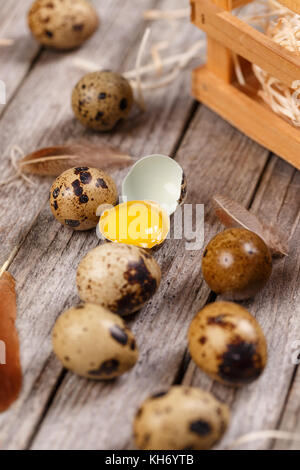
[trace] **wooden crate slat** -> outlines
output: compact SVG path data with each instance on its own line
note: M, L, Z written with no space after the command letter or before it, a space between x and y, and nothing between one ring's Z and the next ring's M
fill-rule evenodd
M232 55L231 51L222 44L214 39L216 38L208 36L207 39L207 66L210 71L214 73L220 78L222 78L225 82L229 83L233 80L234 76L234 67ZM224 10L229 11L231 10L232 4L231 0L213 0L215 4L223 8Z
M253 63L261 67L273 76L289 86L296 80L300 80L300 58L293 53L287 50L262 33L256 30L252 27L208 0L195 0L192 10L192 18L195 24L209 35L224 46Z
M234 9L239 7L244 6L252 2L254 0L231 0L231 8Z
M300 14L300 1L298 0L278 0L282 5L288 8L298 14Z
M284 159L300 170L300 130L294 127L262 104L249 96L232 85L226 83L217 77L204 66L194 71L193 80L193 95L200 101L207 105L240 130L256 141Z

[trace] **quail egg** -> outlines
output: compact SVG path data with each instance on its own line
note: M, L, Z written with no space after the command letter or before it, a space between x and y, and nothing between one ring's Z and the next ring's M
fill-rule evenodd
M216 235L209 243L204 251L202 262L202 270L204 278L208 285L216 294L220 294L225 298L235 300L245 299L254 295L264 287L270 277L272 269L272 260L270 252L264 241L259 236L252 232L241 228L232 228L224 231Z
M197 388L182 386L173 386L169 391L156 394L146 400L138 410L134 422L134 435L136 444L139 449L146 450L206 450L211 448L222 436L227 428L229 420L229 411L228 407L217 400L209 393Z
M267 347L265 338L261 328L257 321L246 309L239 305L231 302L215 302L208 305L198 313L191 323L189 330L189 351L196 364L214 379L229 385L236 386L249 383L258 378L264 369L267 359Z
M73 111L77 119L85 126L97 131L109 131L113 129L117 123L128 116L133 104L133 94L131 86L127 80L119 74L108 71L100 71L87 74L78 82L73 91L72 96L72 105Z
M42 45L61 50L66 50L75 48L79 46L95 32L99 25L99 18L94 8L91 3L85 0L36 0L32 5L28 14L28 21L31 32Z
M111 177L99 169L86 167L78 167L67 170L57 177L52 186L50 192L50 204L51 210L55 218L62 224L77 230L87 230L96 227L99 219L97 215L97 210L101 205L108 204L115 205L118 197L116 186Z
M187 193L187 182L182 167L174 160L167 156L157 154L144 157L136 162L124 180L122 187L122 196L125 201L142 200L148 200L156 202L167 211L170 216L179 206L184 203Z
M140 309L151 297L159 286L161 278L161 271L159 266L155 260L146 250L130 245L114 243L107 243L90 251L82 260L79 265L77 273L77 285L80 298L84 301L98 304L120 315L128 315Z
M90 304L84 304L70 309L62 314L56 322L53 331L52 337L54 352L66 368L81 376L92 379L112 379L126 372L134 366L138 358L138 351L133 333L126 326L121 318L102 307L98 305Z
M169 233L170 225L170 220L168 215L164 209L156 203L149 201L130 201L118 205L103 212L99 222L99 229L101 234L107 239L115 242L128 244L150 249L163 243Z

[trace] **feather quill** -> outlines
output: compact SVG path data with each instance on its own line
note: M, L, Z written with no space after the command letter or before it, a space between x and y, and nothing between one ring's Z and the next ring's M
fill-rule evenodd
M103 145L79 144L70 144L70 145L51 147L41 149L27 155L18 162L21 171L27 173L48 176L58 176L64 171L72 167L81 166L85 166L99 168L104 170L130 164L132 161L131 157L118 149Z
M277 257L286 256L288 253L288 236L276 227L268 226L261 221L252 213L235 201L234 201L223 195L215 195L212 200L214 210L217 216L223 225L228 228L234 228L234 227L247 229L255 233L263 239L270 249L272 256Z

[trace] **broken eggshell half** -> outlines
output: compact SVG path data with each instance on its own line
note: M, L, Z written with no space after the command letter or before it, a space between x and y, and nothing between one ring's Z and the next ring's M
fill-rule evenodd
M180 205L184 203L187 192L186 178L180 165L170 157L158 154L154 154L142 158L135 163L126 177L123 182L122 191L123 201L131 201L144 200L157 202L162 207L166 210L169 215L173 214Z

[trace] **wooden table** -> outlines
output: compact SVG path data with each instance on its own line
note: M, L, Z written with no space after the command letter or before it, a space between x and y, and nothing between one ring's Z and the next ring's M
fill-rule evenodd
M241 202L271 223L280 223L291 236L289 256L275 263L271 281L262 293L244 304L259 321L266 335L269 348L268 366L262 377L252 385L235 390L213 382L195 366L188 356L186 335L191 319L213 297L201 274L201 251L185 251L184 240L168 240L156 256L163 270L163 280L158 292L145 308L128 320L140 345L140 361L133 370L113 383L101 383L84 380L64 370L52 352L50 333L58 315L78 301L75 283L76 268L83 255L98 244L95 232L77 233L63 227L54 220L49 210L48 195L51 179L34 177L35 187L28 187L22 179L0 188L0 263L4 262L17 244L23 242L10 268L17 281L18 303L18 329L20 334L24 384L21 396L11 409L0 416L0 446L5 449L134 449L131 428L133 416L140 402L150 394L180 383L204 387L229 404L232 411L231 427L217 448L222 448L245 433L267 429L276 429L300 432L300 370L291 361L291 345L300 338L300 265L299 261L300 243L299 205L300 173L237 131L205 107L193 101L190 95L190 70L185 70L172 85L147 93L147 113L130 120L113 133L97 134L85 130L73 117L70 105L71 90L83 73L72 64L75 57L90 59L103 67L122 72L133 67L145 25L142 15L144 10L152 8L171 9L186 6L182 0L127 0L95 1L103 22L99 30L80 50L65 54L42 50L29 34L25 19L31 0L1 0L0 36L15 39L14 45L0 50L0 77L7 85L7 104L0 106L1 181L10 175L9 148L16 143L26 152L45 146L83 138L95 142L108 142L137 157L156 152L171 155L182 165L187 176L189 189L187 203L205 203L205 242L221 229L213 214L210 202L213 193L223 193ZM186 49L202 34L186 20L181 20L176 27L167 22L152 22L151 41L171 40L176 51ZM300 449L300 443L261 439L239 448L264 449ZM120 184L127 170L112 174Z

